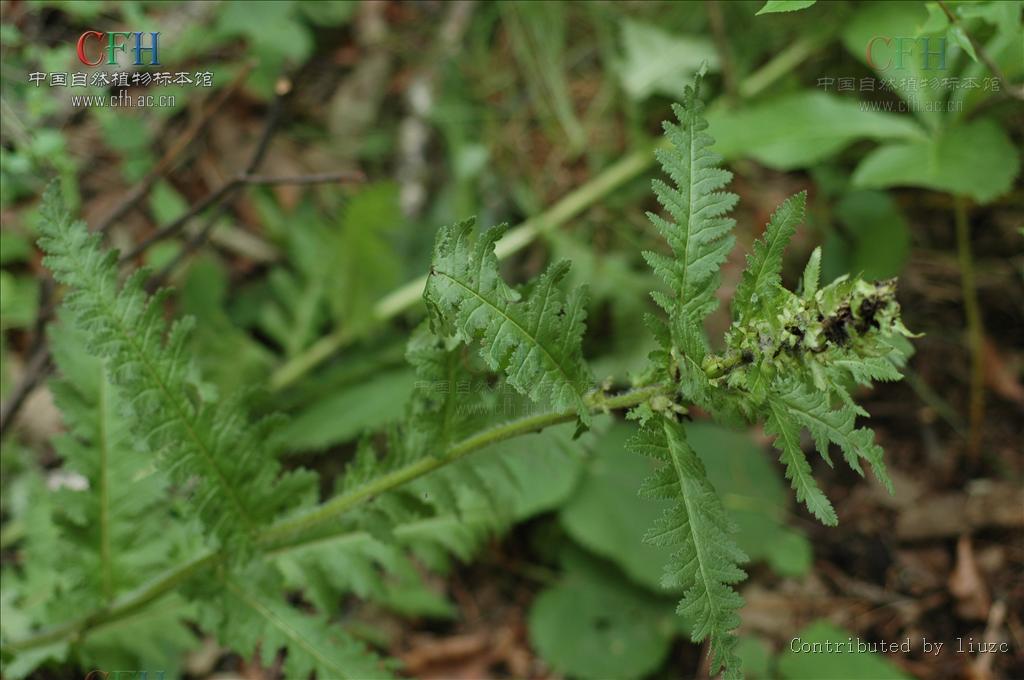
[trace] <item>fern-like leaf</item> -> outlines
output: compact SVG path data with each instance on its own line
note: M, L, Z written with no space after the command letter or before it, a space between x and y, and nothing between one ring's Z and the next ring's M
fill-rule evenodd
M450 563L449 555L465 562L471 559L480 545L502 525L492 511L483 503L442 514L411 514L408 519L395 521L384 536L365 530L344 528L313 537L281 554L276 560L289 586L305 590L308 598L323 612L334 611L344 594L353 593L364 599L375 601L393 610L418 614L417 607L428 601L429 591L423 583L423 573L412 557L433 569L442 569Z
M389 678L393 676L379 658L337 626L331 626L322 618L302 613L287 603L277 575L273 569L258 565L241 575L234 575L222 570L216 570L212 585L220 588L216 595L210 594L199 618L203 627L217 632L221 643L241 651L251 652L258 649L263 665L270 667L280 649L287 649L283 669L286 678L306 678L315 671L318 678L336 680L362 680L366 678Z
M509 524L510 495L515 481L499 456L483 454L452 462L400 488L379 495L332 526L302 538L300 548L288 550L277 560L290 585L306 588L311 599L321 608L330 612L344 593L352 592L400 611L409 611L419 604L438 604L421 585L422 575L410 557L410 552L432 568L447 566L450 555L466 561L485 538L492 535ZM417 383L403 422L387 431L386 449L369 437L361 441L341 480L337 493L354 493L405 466L426 458L442 458L450 445L494 420L498 397L511 397L497 392L475 393L475 409L466 409L465 395L475 378L469 369L474 359L458 341L435 337L424 323L412 333L406 355L416 369Z
M66 542L68 571L75 580L68 595L78 607L93 607L110 604L116 596L134 587L166 561L170 546L166 505L161 499L165 486L163 477L135 447L121 394L109 381L103 361L89 354L83 346L83 336L63 321L50 337L54 358L63 378L52 382L51 388L69 431L55 440L56 451L63 457L66 472L80 475L87 488L81 490L61 489L58 510Z
M662 585L668 588L686 589L677 611L686 619L693 622L692 639L695 643L709 638L712 649L712 672L724 667L730 677L739 674L739 660L735 653L736 638L733 631L741 624L738 612L744 602L731 586L745 578L745 572L738 566L748 559L732 538L736 530L728 518L719 498L708 479L702 461L687 441L683 427L666 416L646 424L628 445L634 452L654 458L664 464L642 485L641 494L653 498L671 499L673 503L644 538L647 542L676 549L666 567Z
M813 299L818 289L820 281L821 257L822 253L820 245L814 249L808 261L801 278L802 290L802 297L806 300Z
M273 452L267 448L266 426L249 424L238 405L223 401L212 403L203 401L191 380L186 344L190 323L180 320L168 330L162 316L159 294L149 299L143 289L145 272L137 272L122 286L118 286L117 253L102 250L99 235L91 235L83 222L71 220L54 188L49 189L43 201L40 245L47 254L45 262L58 281L71 287L63 303L88 337L91 349L108 361L111 379L129 395L136 435L156 454L156 462L176 485L196 484L191 503L200 518L223 543L237 549L249 545L249 538L310 488L308 475L294 474L282 476Z
M703 115L704 105L699 96L701 80L699 75L694 86L686 88L682 104L672 106L679 124L665 122L664 129L671 146L656 152L659 163L672 180L674 187L656 179L652 185L659 202L671 216L672 222L653 213L648 213L649 218L671 247L674 258L646 251L644 256L650 266L672 288L673 298L658 303L673 317L700 327L702 321L717 305L714 295L718 284L718 269L732 247L734 239L729 233L736 221L724 216L738 201L736 194L720 191L731 181L732 173L718 166L722 158L711 150L714 140L706 131L708 125Z
M790 481L799 502L803 502L811 513L825 525L834 526L838 524L838 519L834 509L828 499L818 486L812 475L811 468L800 445L800 426L780 403L769 401L765 429L768 434L776 436L775 445L781 452L780 459L786 467L786 476Z
M834 442L840 447L847 462L858 474L864 475L860 463L861 457L869 462L876 477L892 493L894 488L885 468L882 449L874 441L874 433L868 428L855 427L856 414L853 408L845 404L835 410L831 408L828 394L811 390L796 380L785 381L779 388L778 400L798 422L808 429L815 441L818 450L826 456L829 442Z
M504 227L491 228L478 238L474 235L474 221L469 220L442 229L438 235L424 296L435 330L445 336L454 336L467 343L480 340L481 354L491 369L504 372L508 383L533 400L560 409L575 409L582 423L589 425L591 418L584 397L593 382L589 369L583 359L581 345L586 313L586 289L577 289L565 295L558 287L570 267L565 261L552 265L533 285L526 299L501 279L493 246L505 231Z
M742 275L732 302L733 313L735 318L748 318L771 306L781 291L781 273L785 248L795 233L797 225L804 219L807 192L801 192L784 201L772 215L762 238L755 243L754 249L747 259L747 266Z

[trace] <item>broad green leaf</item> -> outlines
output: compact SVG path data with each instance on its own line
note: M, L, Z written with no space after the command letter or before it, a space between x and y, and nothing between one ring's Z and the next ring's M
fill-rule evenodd
M947 38L952 42L956 43L964 52L968 54L973 61L977 63L979 62L975 49L964 29L962 25L958 24L950 27L947 31Z
M0 328L5 329L26 327L32 325L36 317L39 299L39 287L37 279L24 276L17 276L3 269L0 273Z
M938 4L934 2L929 2L924 5L928 13L928 20L918 29L917 34L927 34L939 32L945 30L949 24L949 20L946 14Z
M790 501L790 495L778 470L766 453L749 435L709 423L693 423L686 426L687 436L694 449L700 452L710 480L722 498L722 504L739 530L735 537L741 549L754 561L764 560L781 576L799 576L807 573L811 565L811 545L802 532L787 525Z
M337 226L332 227L326 246L328 290L326 296L331 308L335 324L348 328L350 333L359 334L365 332L372 321L374 303L397 283L399 276L399 259L388 236L404 222L399 205L399 190L396 184L384 182L364 187L347 202Z
M765 4L755 15L759 15L771 13L788 12L796 11L808 8L814 5L817 0L768 0Z
M0 264L5 265L16 262L22 262L28 260L32 253L32 246L28 238L7 228L0 230Z
M910 2L874 2L859 5L855 14L842 31L843 42L850 54L876 70L876 84L881 80L890 81L901 97L910 104L917 118L925 122L930 129L939 128L942 119L947 91L941 88L923 87L916 86L924 79L954 76L955 54L953 45L935 35L918 36L918 30L926 21L928 16L924 3ZM944 58L939 54L943 44L945 48Z
M492 445L482 455L487 458L481 462L482 469L490 465L502 468L509 477L509 499L511 503L510 513L515 520L521 521L546 511L557 508L570 496L576 487L582 472L583 463L578 454L580 443L589 448L591 438L603 438L603 433L586 434L581 440L573 441L574 427L570 424L563 424L539 433Z
M728 678L739 677L739 661L735 654L735 631L740 625L739 610L744 602L732 585L744 579L747 574L739 567L749 559L734 541L736 531L707 475L701 459L688 441L683 427L668 416L658 415L646 423L627 445L632 452L654 459L662 464L641 484L640 493L646 498L670 500L671 504L644 536L644 541L672 550L661 582L668 589L685 589L676 611L691 624L690 638L692 642L710 641L711 673L724 668Z
M379 373L370 380L343 387L331 394L315 401L293 416L278 435L278 439L291 452L321 450L353 439L362 433L400 419L416 381L414 371L404 368Z
M318 26L336 26L346 24L359 7L359 3L352 0L339 0L334 2L303 1L298 4L299 13Z
M636 495L636 490L654 468L650 461L626 453L626 443L634 428L618 422L601 436L576 490L559 514L560 522L570 536L580 544L599 555L615 562L633 580L653 590L658 590L667 556L664 551L641 540L644 533L662 514L658 504L642 499Z
M541 592L534 601L529 614L529 630L531 643L545 661L557 671L574 677L599 679L612 678L630 679L643 677L660 666L668 652L670 641L676 629L671 603L630 585L606 566L589 557L578 556L566 562L567 572L559 583Z
M200 255L192 261L180 286L178 296L180 313L196 317L196 328L192 340L192 348L203 377L214 385L224 395L237 394L265 381L275 360L274 354L264 345L236 324L228 315L227 307L230 296L228 275L224 264L211 255Z
M716 140L716 151L728 159L750 157L770 167L785 170L811 166L839 152L857 140L925 139L924 131L911 118L883 112L863 110L859 101L820 91L801 91L735 110L718 108L708 113L709 131Z
M188 202L165 179L156 183L150 193L148 201L153 217L158 224L166 224L186 213L189 208Z
M717 70L718 56L713 43L709 38L694 36L675 35L660 27L628 19L622 25L621 41L624 55L616 68L622 87L633 100L641 101L656 93L677 98L681 97L702 63L707 63L710 70Z
M616 424L600 437L577 488L559 514L561 525L573 539L597 554L616 563L634 582L659 591L666 556L663 551L640 540L645 530L656 521L662 510L658 504L635 495L635 489L654 471L651 462L641 457L625 455L625 444L633 429L625 424ZM703 457L709 478L722 498L727 512L739 530L735 537L738 544L753 560L765 560L779 575L794 576L805 573L810 565L810 545L804 535L786 525L789 496L779 471L750 437L715 425L695 423L687 426L686 431L695 449L708 453Z
M773 655L767 644L758 638L746 636L740 636L737 645L737 655L741 660L746 680L771 680L773 676Z
M990 119L982 119L956 125L937 133L933 139L889 144L874 150L862 160L853 175L854 186L869 188L886 188L896 186L915 186L969 196L981 203L988 203L1010 190L1019 170L1020 160L1019 152L998 124Z
M852 242L845 241L834 231L830 233L825 245L825 270L827 280L846 273L859 275L868 280L884 279L900 275L909 256L911 244L910 228L894 200L887 192L869 190L857 190L846 194L835 207L834 214L844 227L844 234L851 238Z
M955 13L965 19L971 19L978 18L996 27L999 33L1019 33L1022 28L1020 17L1021 17L1022 4L1017 0L995 0L989 2L959 3L955 7Z
M1019 86L1024 70L1024 59L1020 58L1024 51L1024 24L1021 20L1022 5L1018 2L994 2L989 4L997 9L990 18L997 27L996 33L984 45L984 50L990 60L998 66L1006 80ZM972 61L967 63L959 75L961 83L973 77L982 87L960 87L952 91L947 109L956 120L970 119L978 108L991 99L1002 97L1001 93L985 87L986 78L992 81L992 74L987 64ZM961 6L957 9L962 13L969 6ZM1005 90L1006 85L1002 84L999 91Z
M221 39L240 36L245 39L251 53L258 61L257 69L248 84L261 94L268 96L272 94L275 81L284 63L302 63L310 54L314 47L313 35L308 26L299 18L297 9L298 3L289 1L252 4L238 0L232 0L223 5L217 15L215 34Z
M868 651L857 651L857 642L870 642L824 621L817 621L799 632L789 643L779 659L778 668L780 677L786 680L910 680L910 676L902 671L884 656ZM837 646L840 651L828 651L823 648L826 643ZM851 639L854 651L846 651Z

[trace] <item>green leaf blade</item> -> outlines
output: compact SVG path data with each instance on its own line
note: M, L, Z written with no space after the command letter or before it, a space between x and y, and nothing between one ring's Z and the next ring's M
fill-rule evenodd
M703 114L704 106L699 96L701 76L697 76L695 85L686 89L682 105L672 106L678 123L665 122L664 128L670 147L655 152L663 171L672 179L672 186L656 179L651 185L659 202L672 218L672 222L655 214L648 215L654 225L669 244L675 257L671 265L663 258L647 258L657 274L672 286L674 301L670 315L698 325L717 305L714 294L718 286L718 271L735 241L730 233L735 221L726 216L739 199L736 195L722 190L732 178L732 173L720 167L721 157L710 149L715 142L706 131L708 126Z
M808 8L814 5L817 0L768 0L765 4L756 14L756 16L764 14L796 11Z
M629 449L665 461L665 467L644 487L656 490L659 497L673 496L674 502L644 537L645 542L676 549L666 566L662 584L668 588L684 588L684 594L677 611L694 625L691 636L694 643L709 638L712 648L712 673L723 667L730 672L738 672L738 660L734 651L736 638L733 632L740 622L738 611L744 601L730 586L746 577L740 565L748 559L732 537L735 530L707 477L703 464L688 442L681 425L663 416L659 422L647 424L630 442ZM670 474L676 486L670 492L667 483Z
M582 355L582 337L585 330L586 292L581 288L564 295L559 285L569 270L568 262L556 263L540 276L525 299L501 280L493 245L505 230L501 228L490 229L478 239L473 236L473 221L466 221L441 230L436 241L433 262L424 295L435 330L446 336L453 336L468 344L479 341L482 356L492 370L505 372L509 384L536 402L547 402L558 409L575 409L582 423L589 424L592 418L583 398L594 382Z
M786 466L786 475L794 489L798 501L804 503L808 510L820 521L827 526L837 526L838 518L832 506L813 478L810 466L800 446L799 439L799 426L782 406L770 400L769 405L770 412L765 424L765 431L771 435L775 435L775 445L780 451L780 458Z
M194 485L190 506L208 528L226 545L241 549L249 547L254 533L306 492L309 477L295 473L283 475L261 427L249 424L239 406L229 401L203 402L189 377L190 365L185 345L191 322L179 320L168 331L160 303L163 293L148 297L143 289L145 271L136 272L120 288L117 283L117 253L103 251L98 235L91 235L83 222L72 222L54 188L44 197L40 244L46 253L45 263L54 273L56 279L71 288L64 305L87 336L90 349L107 360L112 379L123 391L133 413L133 427L173 483Z
M789 198L779 206L770 218L763 237L756 242L753 251L747 258L747 266L742 275L733 300L734 317L746 318L755 314L772 303L775 299L781 284L781 274L784 250L796 232L796 227L804 220L807 192L803 191Z

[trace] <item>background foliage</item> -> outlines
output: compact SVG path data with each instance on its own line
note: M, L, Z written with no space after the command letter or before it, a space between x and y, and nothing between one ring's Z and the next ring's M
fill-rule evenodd
M106 390L103 365L51 306L58 296L41 264L39 196L55 178L75 214L97 229L141 185L147 191L108 227L108 242L165 277L176 289L150 316L196 318L187 346L194 372L175 377L181 403L207 402L218 413L285 414L273 429L230 436L279 453L283 469L315 468L327 487L288 494L297 505L327 494L357 451L382 446L413 393L437 382L405 347L428 312L419 300L437 229L474 215L482 227L509 222L514 246L497 250L504 280L520 284L567 257L566 287L589 286L583 349L599 381L625 386L654 348L641 323L658 286L640 252L664 250L644 213L659 208L648 190L660 126L702 62L709 65L708 127L735 178L739 246L724 261L721 275L727 299L742 291L744 258L781 198L807 189L807 216L786 256L783 280L791 289L818 244L824 282L846 273L877 279L900 276L899 296L909 328L922 332L904 384L880 386L863 400L888 456L895 496L815 459L813 472L833 500L840 525L826 531L792 495L764 432L724 429L696 408L685 428L733 522L738 546L751 558L737 652L751 678L1022 676L1021 489L1022 199L1019 184L1024 36L1019 2L791 3L727 3L200 3L4 2L2 28L0 386L6 407L32 374L42 376L3 435L3 643L26 637L40 621L67 619L132 591L199 549L196 531L172 531L182 500L156 491L189 480L139 465L116 392ZM499 501L456 475L453 506L426 519L409 514L393 537L353 532L275 556L281 579L255 568L245 582L287 594L301 638L315 608L331 645L345 635L402 663L394 672L417 677L695 677L707 674L707 660L673 610L680 595L658 587L667 554L638 540L662 511L634 493L653 468L645 458L625 453L629 428L616 417L598 416L590 433L573 442L571 425L495 445L473 468L483 481L502 480ZM80 677L93 668L166 670L168 676L207 677L217 672L292 677L306 673L272 630L227 628L217 612L262 605L222 583L204 608L178 594L70 643L4 659L4 677ZM30 85L29 73L85 70L74 58L74 40L86 30L159 30L166 70L212 70L215 88L167 87L177 105L133 110L72 107L69 89ZM875 36L946 39L946 70L926 74L918 57L875 71L865 56ZM243 185L147 248L135 249L235 176L312 177L340 172L345 181ZM844 640L914 640L911 655L799 655L789 641ZM495 386L454 379L455 390L477 409L459 418L523 415L528 404ZM103 524L87 495L108 488L116 560L102 560ZM956 637L1008 642L1010 652L955 654ZM726 305L707 318L708 335L719 338L731 320ZM941 79L995 78L1001 87L954 87ZM101 439L114 466L98 478L94 454ZM38 348L49 348L60 373L36 370ZM920 652L921 638L947 643L937 658ZM62 593L60 611L47 610L52 593Z

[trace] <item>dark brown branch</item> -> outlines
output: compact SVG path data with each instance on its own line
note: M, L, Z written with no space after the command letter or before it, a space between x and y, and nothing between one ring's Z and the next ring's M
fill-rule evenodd
M279 88L260 137L244 172L221 185L181 215L141 242L119 260L121 265L133 260L154 244L179 233L191 220L212 207L219 209L208 218L199 232L188 241L175 259L147 282L147 289L159 288L185 258L204 244L226 206L228 199L244 186L257 185L306 185L361 182L366 180L360 171L351 171L290 176L253 175L263 161L283 111L284 101L290 90L289 81L282 79ZM51 356L45 337L45 326L53 314L54 306L50 300L51 280L47 278L43 286L36 332L24 374L8 400L0 408L0 439L4 436L30 393L45 379L52 367ZM195 133L186 132L157 165L163 165L159 174L152 170L141 183L100 225L101 232L133 208L146 194L158 177L173 164L173 159L190 144ZM215 102L211 108L215 110L223 104Z
M186 212L166 225L158 229L155 233L144 239L127 253L122 255L119 262L123 264L138 257L154 244L169 237L173 236L183 229L186 224L199 214L219 203L232 191L236 188L237 179L225 183L189 208Z
M229 85L215 94L199 115L168 148L157 163L136 185L114 209L96 225L95 230L105 234L111 227L131 211L149 192L157 181L172 169L178 158L192 143L206 127L213 117L222 107L246 79L252 68L252 64L247 64Z
M252 68L248 63L228 86L214 94L197 119L190 124L167 149L153 168L135 185L118 205L96 225L95 230L99 233L104 234L135 207L149 192L157 181L172 169L180 156L202 132L215 115L246 79ZM53 314L55 306L52 300L54 285L52 278L46 274L43 278L39 307L31 347L28 352L30 357L23 374L8 400L0 408L0 440L4 436L29 395L46 376L51 368L50 354L45 335L45 329Z
M185 224L212 206L219 204L220 210L211 215L194 237L187 241L181 251L168 266L163 269L147 284L147 288L157 288L164 283L169 268L173 268L188 255L199 249L206 241L227 204L227 199L243 186L253 185L320 184L348 183L366 181L366 176L357 170L350 172L328 172L306 175L277 176L263 175L243 175L230 180L185 213L166 226L162 227L126 254L121 257L121 264L133 259L158 242L173 237L184 228Z
M0 439L4 436L17 414L30 394L49 372L51 365L51 356L48 346L44 343L37 346L25 367L22 377L9 398L0 409Z

